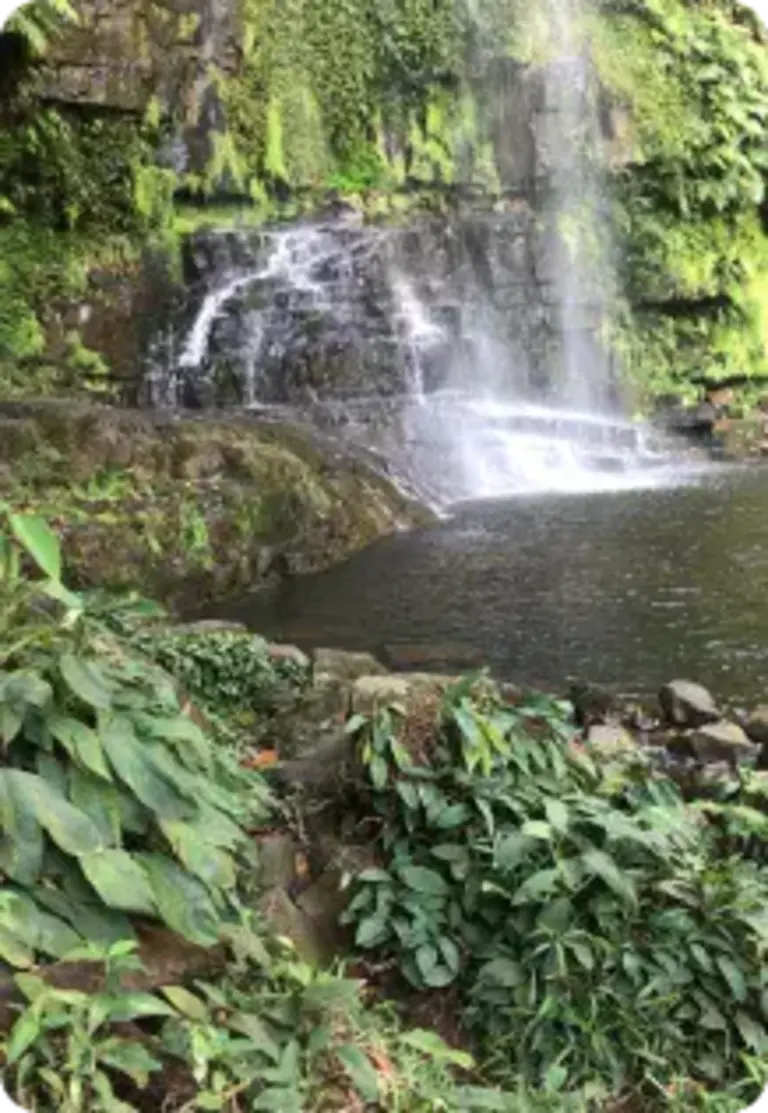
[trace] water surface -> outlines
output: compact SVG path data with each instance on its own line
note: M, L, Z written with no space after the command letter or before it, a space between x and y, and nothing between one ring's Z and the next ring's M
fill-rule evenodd
M542 495L465 505L437 526L382 540L329 572L288 582L272 593L241 600L223 609L267 635L307 647L321 645L374 650L396 665L420 668L463 667L481 661L508 679L561 690L568 678L581 678L629 693L647 694L672 677L685 676L712 686L718 695L738 700L768 699L768 468L719 470L689 486L579 495Z

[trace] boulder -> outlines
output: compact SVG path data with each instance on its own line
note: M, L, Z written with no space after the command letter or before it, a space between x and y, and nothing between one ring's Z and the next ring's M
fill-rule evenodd
M685 680L675 680L663 687L659 694L660 705L667 721L677 726L694 729L719 720L721 716L716 704L710 692L702 686Z
M732 722L723 720L700 726L691 736L691 746L697 759L705 763L726 762L733 764L754 758L758 751L758 747L752 743L743 728Z
M378 676L364 676L355 681L351 694L351 708L354 713L370 714L378 709L393 705L409 707L421 702L426 698L438 696L451 684L455 682L455 678L436 674L425 674L416 673L409 674Z
M292 664L301 670L308 672L311 666L310 658L298 646L274 643L269 645L269 655L272 660L276 662L287 662Z
M570 685L568 697L574 708L574 715L577 725L581 727L588 727L594 724L600 724L609 721L616 712L616 701L612 693L598 686L585 683L575 682Z
M596 724L589 727L585 740L588 748L599 761L613 761L637 757L639 749L638 744L631 734L619 724Z
M745 723L745 732L751 741L760 745L768 746L768 705L761 705L752 712L748 717Z
M359 652L348 652L334 649L322 648L315 651L313 655L315 682L320 683L330 681L352 682L364 676L386 676L388 670L372 654Z

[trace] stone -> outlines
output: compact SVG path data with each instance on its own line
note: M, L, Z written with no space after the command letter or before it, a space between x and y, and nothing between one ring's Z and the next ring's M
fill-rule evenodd
M760 745L768 746L768 705L761 705L752 712L748 717L745 723L745 731L750 740Z
M455 678L434 674L420 674L416 673L384 676L364 676L355 681L351 693L351 710L356 713L370 714L377 710L394 704L407 707L432 695L439 695L446 687L455 682Z
M294 838L290 833L277 831L257 839L259 868L259 880L262 887L268 890L274 888L290 888L295 879L296 856L299 848Z
M259 909L267 923L277 935L289 939L302 959L311 965L325 965L333 959L333 952L322 932L308 915L292 901L289 895L282 889L277 888L266 892L258 902Z
M275 661L288 662L303 670L309 671L311 664L310 658L299 648L293 645L274 644L270 644L268 652L271 659Z
M621 724L595 724L589 727L586 734L586 745L600 761L612 761L636 757L639 750L638 744L631 734Z
M612 693L598 686L585 683L572 683L569 688L568 697L574 708L574 717L577 724L581 727L588 727L592 724L604 723L609 720L616 710L616 701Z
M710 692L702 686L685 680L675 680L663 687L659 694L659 702L667 721L677 726L694 729L719 720L721 716L716 704Z
M722 720L703 725L696 730L691 737L691 746L696 757L704 763L726 762L735 763L755 757L759 748L751 742L743 728L734 723Z
M388 670L372 654L360 652L350 652L328 648L314 650L313 656L315 681L338 680L345 682L355 681L359 678L369 676L386 676Z

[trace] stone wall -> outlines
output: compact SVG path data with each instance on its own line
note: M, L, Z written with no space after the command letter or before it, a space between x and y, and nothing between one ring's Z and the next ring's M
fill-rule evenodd
M237 61L240 15L238 0L79 0L75 5L79 17L78 24L53 43L48 57L43 96L56 102L143 113L152 97L158 98L162 106L192 123L200 118L209 65L214 64L225 74L233 72Z

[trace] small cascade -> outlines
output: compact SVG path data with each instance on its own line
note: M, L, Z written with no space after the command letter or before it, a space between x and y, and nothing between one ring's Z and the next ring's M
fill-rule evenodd
M543 314L542 288L526 265L530 229L509 216L456 222L427 222L402 229L370 228L346 221L251 233L223 233L192 248L192 262L199 272L192 285L203 292L175 340L166 333L156 339L155 353L170 361L170 373L147 376L153 405L233 407L258 411L261 416L309 422L343 442L375 454L387 472L420 497L441 508L459 500L547 490L603 490L668 481L674 473L667 448L653 443L646 429L610 412L610 390L604 389L602 410L563 405L561 379L548 380L551 344L563 334L558 310Z

